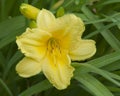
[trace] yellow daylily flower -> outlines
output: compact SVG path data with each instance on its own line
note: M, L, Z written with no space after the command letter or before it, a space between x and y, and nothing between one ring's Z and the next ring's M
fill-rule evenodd
M17 73L21 76L26 78L29 77L33 76L41 72L42 71L48 80L59 90L67 88L67 87L70 83L71 78L73 77L73 73L74 69L70 64L71 64L71 60L84 60L94 55L96 51L95 42L92 40L82 40L82 38L81 37L85 28L83 21L79 18L72 14L65 15L61 17L57 18L49 11L44 9L42 9L39 13L36 20L37 26L36 28L31 28L33 29L27 28L27 30L21 36L17 37L16 41L18 46L21 51L25 56L17 65L16 68Z

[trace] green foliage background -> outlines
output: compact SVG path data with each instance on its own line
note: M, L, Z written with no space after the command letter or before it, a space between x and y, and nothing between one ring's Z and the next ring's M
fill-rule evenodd
M0 96L120 96L120 0L0 0ZM82 18L86 25L86 29L84 33L83 38L90 38L96 40L97 52L95 56L85 61L79 62L81 61L72 62L72 64L76 69L74 73L74 76L71 81L71 85L66 89L61 91L54 88L46 79L42 73L33 77L25 79L18 76L15 71L15 67L18 62L23 58L23 54L18 51L15 41L17 36L24 32L29 23L29 20L22 16L19 10L19 6L23 3L28 3L39 8L43 8L47 9L51 11L57 16L63 15L63 13L68 14L66 13L71 13L75 14L79 17Z

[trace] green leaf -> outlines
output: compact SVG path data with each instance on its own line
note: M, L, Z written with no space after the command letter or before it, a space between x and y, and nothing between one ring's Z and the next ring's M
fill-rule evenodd
M17 35L20 35L23 31L24 33L25 27L25 20L22 16L18 16L18 17L13 18L9 20L7 20L3 22L0 23L0 35L1 33L0 38L0 49L4 47L15 40Z
M7 20L4 21L0 23L0 35L1 33L0 38L1 39L11 34L15 34L17 32L14 30L17 30L24 27L25 25L25 18L21 17L23 16L17 16L19 17L15 17L11 19Z
M116 74L108 72L109 71L103 71L104 73L109 75L110 77L120 81L120 76Z
M0 50L0 64L3 69L4 69L5 65L4 65L6 61L5 62L5 58L2 52Z
M117 23L118 22L113 22L115 23L109 24L91 33L84 37L85 38L90 38L95 35L100 33L101 32L106 31L110 28L116 25Z
M16 37L17 36L21 34L23 31L24 33L25 28L23 26L22 28L15 30L12 31L15 32L8 35L2 39L0 41L0 49L4 47L10 43L14 41L15 41Z
M88 72L92 72L100 75L107 79L113 83L120 87L120 82L116 81L115 79L119 80L120 80L120 76L117 75L109 72L95 67L89 64L83 63L85 64L78 64L78 66L76 70L77 70L77 72L83 73ZM82 67L85 67L83 68L87 70L83 70L82 70L81 66ZM114 79L112 78L116 78ZM79 67L80 67L80 68L79 69Z
M39 92L45 91L46 90L52 87L52 85L46 80L45 80L41 82L35 85L34 85L26 90L20 94L18 95L21 96L31 96Z
M90 61L88 62L87 63L94 66L98 68L104 67L111 64L112 63L116 61L120 60L120 51L117 51L112 53L98 58ZM78 66L79 64L80 63L73 62L72 65L74 66ZM81 70L86 70L86 73L87 71L85 67L82 67Z
M104 85L95 78L89 74L85 73L86 74L76 72L75 75L75 79L77 80L84 85L87 89L86 90L88 89L89 90L94 94L92 95L99 96L114 96Z
M120 1L120 0L107 0L103 3L101 4L104 5L116 3L119 3Z
M110 44L113 49L118 50L120 49L120 41L117 39L116 38L112 33L110 30L106 30L108 31L104 31L100 32L100 33L108 43L109 44ZM89 10L90 9L85 6L83 6L82 9L83 13L91 20L98 20L98 18ZM92 24L98 29L99 29L105 26L104 25L103 23L94 23L96 24Z
M13 95L10 90L1 78L0 77L0 82L1 88L3 88L8 95L6 96L13 96Z
M113 92L119 92L120 94L120 88L112 87L107 86L109 87L107 88Z
M92 65L97 67L98 68L103 67L112 63L118 60L120 60L120 50L115 52L114 52L104 56L98 58L90 61L88 63Z
M21 52L17 51L12 57L6 66L4 73L3 77L4 75L4 78L7 78L5 77L9 75L9 72L12 66L18 62L23 56L23 54Z
M112 63L108 65L103 67L104 70L113 71L119 70L120 68L120 60L116 60L118 61Z

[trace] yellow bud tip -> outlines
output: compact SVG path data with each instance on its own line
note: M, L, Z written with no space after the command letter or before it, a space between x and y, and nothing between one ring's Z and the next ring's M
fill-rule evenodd
M21 4L20 8L20 12L23 14L25 14L25 10L27 10L27 7L25 5L27 4Z
M20 10L23 10L27 8L25 7L29 4L22 3L20 7Z
M36 20L38 14L40 10L37 8L33 6L28 4L22 3L20 7L20 12L26 17L30 19L32 19Z

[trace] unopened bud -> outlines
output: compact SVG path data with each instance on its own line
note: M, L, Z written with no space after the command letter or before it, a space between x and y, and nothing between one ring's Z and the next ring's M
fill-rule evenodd
M64 15L64 9L65 8L61 7L57 10L56 17L60 17Z
M36 28L37 26L36 22L33 20L32 20L29 25L30 28Z
M22 5L21 3L20 9L21 13L26 17L30 19L32 19L36 20L38 14L40 10L37 8L31 5L23 3Z

